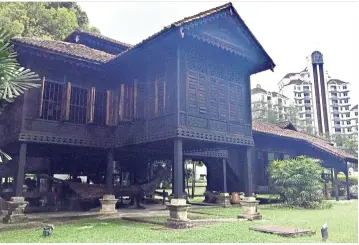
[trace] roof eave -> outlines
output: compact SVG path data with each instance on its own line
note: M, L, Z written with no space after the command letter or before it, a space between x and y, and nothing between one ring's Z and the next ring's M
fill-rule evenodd
M78 62L82 62L86 63L90 65L101 67L106 63L104 62L90 60L76 56L68 55L64 53L58 52L44 48L39 47L32 45L20 42L15 40L11 40L11 43L28 48L39 51L43 51L49 53L49 54L53 54L64 57L64 58L68 58Z

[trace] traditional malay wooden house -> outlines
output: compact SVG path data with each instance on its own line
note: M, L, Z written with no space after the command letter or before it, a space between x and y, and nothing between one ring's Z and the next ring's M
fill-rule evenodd
M44 40L33 38L14 38L13 43L21 64L39 74L42 79L42 88L28 91L14 102L1 116L1 147L15 158L7 164L9 170L6 176L13 176L16 180L13 196L21 196L25 173L45 174L68 173L74 176L84 175L96 183L113 187L114 162L121 166L121 170L135 173L132 180L135 184L137 179L146 179L153 161L164 160L172 165L173 198L182 198L184 194L184 159L199 159L206 164L208 172L208 190L227 192L244 192L250 197L259 187L267 185L264 169L270 160L297 156L303 154L322 159L326 167L347 173L347 161L357 162L356 158L335 148L326 142L298 132L288 124L273 126L252 122L251 109L250 76L274 68L275 64L230 3L229 3L173 23L134 46L99 35L76 30L63 41Z

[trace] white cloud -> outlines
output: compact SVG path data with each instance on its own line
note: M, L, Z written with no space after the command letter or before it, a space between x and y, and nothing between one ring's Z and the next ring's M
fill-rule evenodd
M231 1L239 14L277 65L273 73L269 71L258 74L252 77L252 87L259 83L266 89L277 90L277 83L286 73L300 71L305 67L306 56L316 49L322 51L324 58L324 67L329 73L332 78L338 78L345 81L349 81L352 85L352 93L353 103L358 103L358 96L354 96L355 91L359 91L359 82L355 56L357 48L354 44L359 42L354 35L357 31L354 27L358 22L356 14L357 2L243 2ZM228 1L210 2L201 1L193 2L137 2L80 2L80 6L87 12L91 24L99 28L103 35L128 43L135 44L160 30L165 26L183 18L225 3Z

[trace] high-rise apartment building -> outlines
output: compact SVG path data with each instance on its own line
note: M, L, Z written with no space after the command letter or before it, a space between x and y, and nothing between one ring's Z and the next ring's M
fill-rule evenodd
M271 111L275 112L275 115L279 121L289 119L287 114L289 105L289 98L277 92L273 92L265 90L258 84L256 87L251 90L252 112L253 118L257 118L261 116L269 116L262 113L266 111L268 112L268 107Z
M291 102L297 107L298 115L298 126L308 129L313 133L326 134L342 133L351 134L357 125L357 122L350 112L352 108L350 97L350 83L342 81L338 79L332 79L324 69L323 55L318 51L314 51L307 59L307 67L300 72L294 73L289 73L278 83L280 92L282 94L289 98Z

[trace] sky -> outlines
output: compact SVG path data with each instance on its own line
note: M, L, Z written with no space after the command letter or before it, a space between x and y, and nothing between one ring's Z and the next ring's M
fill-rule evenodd
M357 53L359 40L355 23L359 23L359 19L356 15L358 8L358 2L354 1L259 1L232 1L234 7L258 40L277 65L273 71L267 71L251 76L251 86L255 87L259 83L264 89L278 91L278 83L288 72L298 72L304 69L306 64L306 58L315 50L322 52L324 61L324 69L328 71L331 78L337 78L351 83L351 90L352 104L358 104L359 78L358 72L354 72L358 66L358 62L355 57ZM126 43L135 44L150 36L164 27L176 21L228 2L227 1L134 1L79 1L81 8L87 12L91 25L95 26L100 29L101 34Z

